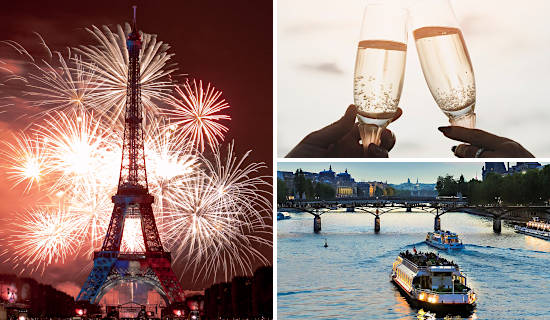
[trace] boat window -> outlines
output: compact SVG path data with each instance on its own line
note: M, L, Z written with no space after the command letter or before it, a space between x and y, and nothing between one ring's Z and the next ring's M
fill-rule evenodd
M448 272L436 272L432 274L432 284L431 289L434 290L442 292L452 292L453 290L453 282L452 273Z
M417 278L421 289L431 289L431 282L430 277L426 276L422 276Z

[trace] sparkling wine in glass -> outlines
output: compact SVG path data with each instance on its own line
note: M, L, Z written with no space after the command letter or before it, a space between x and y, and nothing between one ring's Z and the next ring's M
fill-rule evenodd
M380 144L380 137L381 133L393 119L397 111L402 90L406 59L407 41L406 21L407 17L406 11L392 4L373 4L366 7L363 18L360 40L358 44L354 78L354 103L358 109L357 117L363 146L367 148L370 143Z
M451 6L448 0L423 0L411 8L411 23L413 27L413 35L424 76L431 93L440 109L446 114L452 125L474 128L476 120L475 110L476 94L475 79L470 57L461 31Z

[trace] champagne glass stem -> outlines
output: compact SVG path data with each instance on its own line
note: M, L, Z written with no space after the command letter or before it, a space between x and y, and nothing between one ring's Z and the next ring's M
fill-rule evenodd
M381 135L382 131L387 127L385 126L380 126L375 124L359 123L358 128L360 133L361 139L362 144L365 150L366 150L371 143L378 145L380 145L381 141Z
M454 118L449 118L449 121L452 126L459 126L469 128L475 128L476 124L476 116L475 112L470 112L460 117Z

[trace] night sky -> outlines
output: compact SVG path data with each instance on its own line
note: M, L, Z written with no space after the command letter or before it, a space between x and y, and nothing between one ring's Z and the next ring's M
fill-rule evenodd
M224 142L235 141L236 154L241 155L249 149L253 149L250 159L256 162L264 162L269 166L262 174L271 175L272 167L272 1L266 1L127 1L112 0L108 1L6 1L2 4L0 40L16 40L31 52L39 51L40 46L33 32L38 31L52 50L64 51L66 47L75 47L81 44L92 44L93 40L84 28L105 25L112 27L130 21L133 3L138 5L137 14L138 28L147 33L158 35L158 40L170 44L169 53L176 53L172 60L178 63L178 74L188 74L190 78L196 78L211 83L218 89L223 91L223 97L232 105L228 112L233 120L225 123L229 128ZM22 188L10 189L5 173L0 171L0 218L4 218L28 204L32 199L21 195ZM6 139L13 131L24 128L29 123L16 117L29 110L24 101L16 101L16 105L3 110L0 116L0 139ZM70 279L78 285L82 284L89 271L79 272L83 263L68 266L54 266L39 280L54 284ZM0 272L10 271L10 265L1 265ZM271 249L264 251L268 259L272 257Z

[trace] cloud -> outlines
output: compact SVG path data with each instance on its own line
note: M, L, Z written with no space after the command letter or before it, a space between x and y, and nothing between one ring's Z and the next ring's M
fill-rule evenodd
M335 63L320 63L318 64L303 64L298 67L301 67L299 68L304 70L320 72L334 74L342 74L345 72Z

